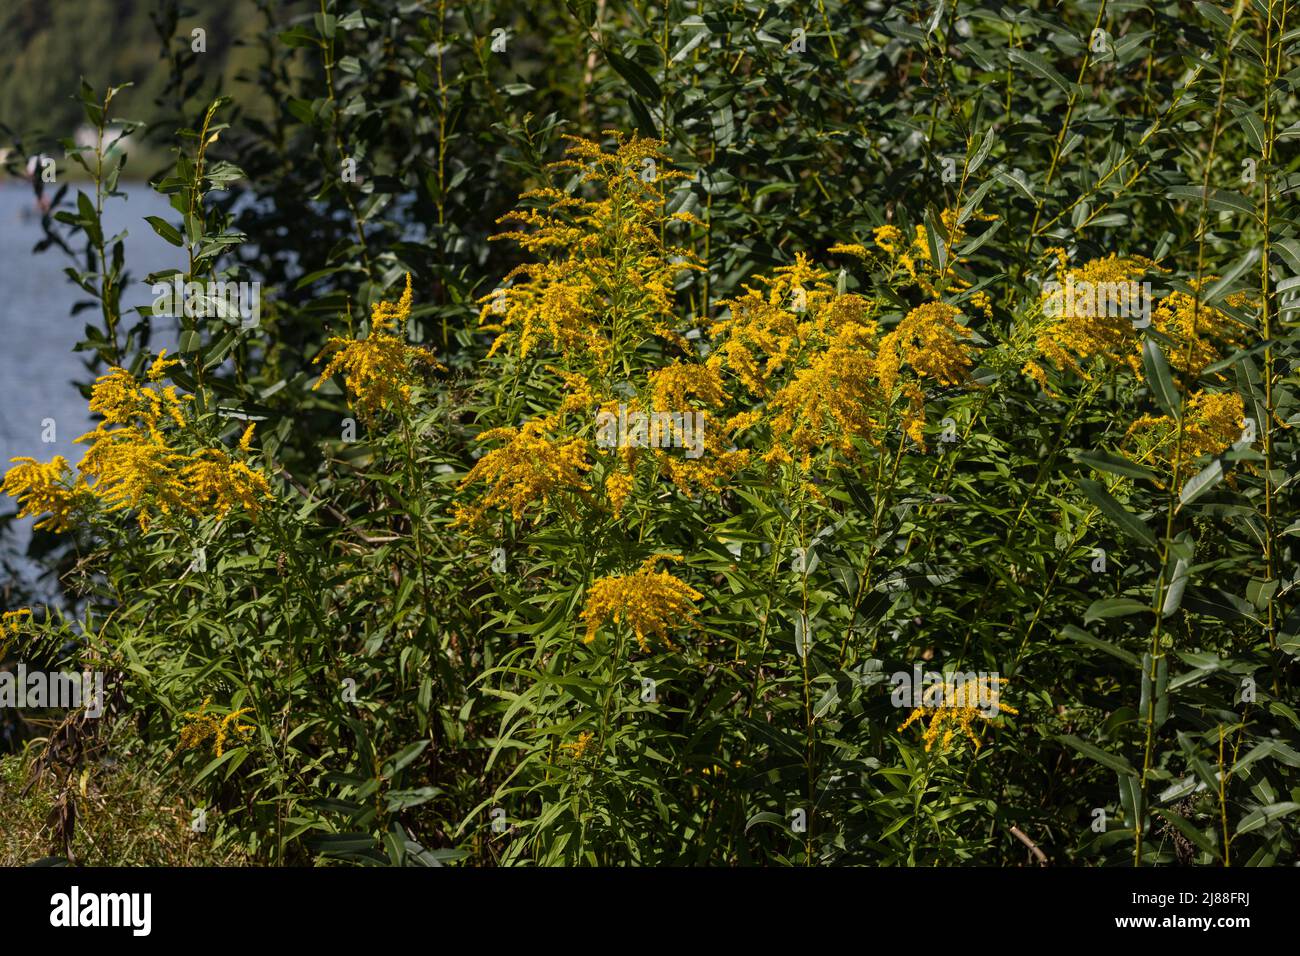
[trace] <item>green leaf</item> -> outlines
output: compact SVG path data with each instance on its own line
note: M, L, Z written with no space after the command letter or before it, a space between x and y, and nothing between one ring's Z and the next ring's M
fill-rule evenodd
M1199 830L1177 812L1164 808L1154 808L1153 813L1162 817L1171 823L1200 849L1212 858L1218 856L1218 851L1212 839Z
M1062 636L1104 652L1135 668L1140 667L1140 660L1136 655L1112 643L1096 637L1087 631L1072 625L1066 625L1061 630Z
M1261 828L1281 817L1300 809L1300 803L1288 802L1276 803L1258 808L1245 816L1239 821L1234 836L1238 836Z
M1074 457L1076 461L1093 469L1133 478L1143 478L1158 482L1158 477L1154 471L1127 458L1101 449L1091 451L1075 453Z
M1221 481L1223 477L1222 463L1217 459L1188 481L1180 492L1178 510L1194 501Z
M1189 577L1189 563L1187 559L1179 557L1176 562L1174 570L1169 583L1166 589L1161 612L1162 617L1168 617L1176 612L1181 604L1182 599Z
M185 243L180 232L173 226L165 220L157 216L146 216L145 219L159 236L175 246L181 246Z
M1257 247L1251 249L1227 270L1206 292L1202 298L1203 303L1211 305L1215 304L1241 275L1259 260L1261 253L1261 249Z
M1072 747L1088 758L1119 773L1130 776L1136 776L1136 772L1129 762L1120 756L1109 753L1092 744L1073 735L1056 735L1056 739Z
M1098 620L1131 615L1151 611L1150 605L1130 598L1110 598L1094 601L1085 612L1084 620L1085 624Z
M1191 201L1198 204L1203 201L1207 208L1221 211L1242 212L1254 215L1255 209L1251 202L1240 193L1224 190L1210 189L1204 194L1200 185L1182 185L1168 188L1167 195L1171 198Z
M1146 375L1146 380L1155 398L1168 415L1176 419L1181 416L1181 402L1165 357L1154 339L1146 338L1143 344L1143 364Z
M1136 515L1129 511L1112 496L1103 485L1090 479L1079 479L1078 484L1085 494L1101 511L1105 516L1121 530L1138 541L1153 549L1158 548L1158 542L1153 532Z
M746 833L754 826L763 824L775 826L779 828L784 829L786 825L786 821L776 813L765 811L756 814L749 819L744 827Z
M610 50L605 50L607 60L615 71L626 80L633 90L645 100L652 104L658 104L663 97L659 86L646 70L636 63Z
M1030 51L1018 49L1011 49L1007 56L1014 62L1020 63L1028 67L1040 76L1047 79L1067 94L1073 93L1074 85L1060 73L1040 54Z

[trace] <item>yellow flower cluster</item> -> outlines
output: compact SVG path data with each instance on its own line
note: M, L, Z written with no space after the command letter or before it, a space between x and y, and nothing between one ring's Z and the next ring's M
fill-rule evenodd
M785 441L775 441L763 459L771 465L791 461L791 454L797 455L802 470L810 470L812 452L830 442L844 455L854 455L854 438L877 442L887 405L878 378L872 327L852 324L832 333L824 349L815 353L772 398L770 423L773 435L782 437Z
M214 714L208 714L207 709L211 701L210 697L205 699L197 711L183 713L182 718L187 722L181 729L177 752L198 748L209 739L213 739L215 754L218 758L223 755L226 743L232 736L242 741L246 740L255 728L251 726L238 723L239 718L245 714L252 712L252 708L242 708L220 717Z
M594 737L593 733L584 731L580 733L576 741L568 742L561 744L561 748L567 752L567 756L572 760L576 762L581 760L586 753Z
M1133 441L1140 461L1153 461L1170 473L1188 477L1197 461L1202 455L1218 455L1243 437L1244 405L1241 396L1234 392L1209 392L1201 391L1191 396L1185 408L1181 448L1178 441L1178 420L1167 416L1143 416L1130 427L1126 437Z
M221 449L208 448L191 457L182 469L181 480L193 497L192 504L202 503L201 508L221 517L234 507L239 507L249 512L257 512L260 498L270 496L270 487L265 477L242 461L234 459ZM249 425L240 443L241 450L247 452L253 426Z
M907 401L899 419L907 434L923 448L925 384L947 386L967 383L974 356L968 329L956 320L962 314L956 306L934 300L914 308L883 338L875 319L877 303L854 293L839 292L826 271L816 268L800 253L792 265L777 270L772 278L759 278L768 288L766 293L747 286L745 295L723 303L729 312L713 324L715 351L709 363L730 373L764 406L734 416L727 427L735 435L765 420L771 429L771 444L762 459L771 466L795 462L804 472L811 468L814 455L825 447L850 458L858 441L879 445L896 400ZM839 246L831 251L862 253L862 246ZM887 245L893 233L882 233Z
M1021 370L1049 392L1048 365L1087 379L1098 365L1125 365L1140 377L1143 373L1142 352L1144 336L1134 323L1134 314L1151 307L1133 295L1144 295L1136 281L1147 273L1168 271L1146 257L1110 255L1071 268L1066 250L1056 247L1047 252L1059 262L1056 284L1043 287L1040 318L1017 330L1012 339L1022 339L1027 333L1034 345ZM1191 387L1207 367L1244 345L1246 326L1223 310L1199 301L1197 293L1218 278L1210 276L1188 282L1192 292L1172 291L1150 310L1151 329L1160 334L1164 352L1184 388ZM1234 309L1257 307L1259 301L1246 291L1227 296L1226 305ZM1077 297L1062 293L1069 285L1084 289ZM1024 351L1013 343L1011 352L1025 358Z
M560 503L565 492L583 494L589 489L582 476L592 468L585 460L586 443L583 439L555 440L548 433L555 426L552 418L528 420L521 428L505 427L488 430L477 437L480 442L503 441L503 445L484 454L460 483L461 489L480 481L486 482L488 487L472 504L457 506L456 521L461 524L477 524L489 509L507 508L517 522L526 511L539 505Z
M653 555L633 574L600 577L590 586L581 616L587 627L585 643L592 642L602 626L609 622L630 625L642 650L650 650L646 634L653 634L671 648L672 644L668 636L670 628L688 627L698 612L693 602L702 599L702 595L683 581L664 571L656 571L654 566L659 559L678 560L682 558L668 555Z
M901 269L905 276L899 288L914 286L928 298L938 300L970 289L970 283L956 275L953 266L966 261L956 256L955 249L966 237L966 222L971 221L990 221L996 219L996 215L972 212L963 220L959 209L947 208L940 213L943 230L947 235L946 243L940 236L935 239L947 253L942 269L931 252L929 232L925 225L915 225L910 243L906 238L905 233L895 225L887 224L873 229L872 244L884 254L891 267L889 280L897 284L899 277L896 273ZM833 245L829 251L832 255L850 255L865 261L872 256L872 251L860 243ZM969 294L971 304L991 318L991 300L982 290Z
M372 417L381 410L409 403L413 385L419 381L417 366L426 365L441 370L432 352L424 348L407 345L403 336L412 305L411 277L407 272L404 292L397 303L381 301L373 305L369 333L365 339L331 337L312 364L329 355L329 360L312 390L317 389L334 374L342 371L346 388L363 414Z
M2 661L13 643L23 632L30 622L32 613L30 609L24 608L0 613L0 661Z
M480 323L485 330L499 333L488 356L509 344L521 358L543 343L571 361L603 366L615 354L634 350L653 336L683 347L686 343L676 329L674 284L681 273L701 269L691 249L664 245L663 232L672 221L703 225L689 213L665 213L665 186L686 175L663 168L668 161L660 141L614 132L615 148L608 151L592 141L570 136L565 158L547 168L556 173L578 173L579 185L593 184L597 197L588 199L548 187L525 192L520 199L536 206L507 214L499 222L515 221L522 225L492 238L516 240L526 251L549 258L519 265L504 278L502 287L481 297Z
M1214 282L1217 277L1209 276L1199 281L1194 279L1189 282L1194 294L1173 290L1152 312L1152 324L1155 329L1170 338L1172 343L1167 350L1169 364L1180 373L1186 383L1194 382L1206 367L1224 357L1231 351L1244 345L1246 326L1219 309L1197 301L1196 292ZM1226 298L1228 306L1239 308L1256 304L1248 293L1237 293Z
M1140 355L1141 337L1131 318L1114 309L1097 308L1092 296L1081 296L1077 302L1046 285L1042 294L1042 318L1036 325L1036 345L1038 355L1024 363L1023 372L1048 390L1047 372L1039 358L1062 370L1067 370L1089 379L1088 366L1099 360L1115 364L1132 364L1133 355ZM1113 254L1071 269L1065 250L1059 249L1048 250L1058 258L1057 283L1062 287L1087 283L1093 288L1128 283L1159 267L1151 260L1136 256L1121 257Z
M915 722L930 717L922 736L928 753L937 741L941 751L945 751L959 732L972 742L977 751L982 742L973 730L976 719L987 721L991 719L985 712L995 707L1001 713L1019 714L1017 710L1002 702L1000 685L1008 682L1007 678L995 678L981 673L973 679L958 680L951 678L928 688L922 705L915 708L899 728L900 732ZM931 691L935 691L933 702L930 698Z
M56 456L51 462L41 463L29 457L17 457L10 460L15 465L6 473L0 490L17 500L19 504L18 517L23 518L48 514L48 517L36 523L33 528L62 532L69 530L73 525L74 516L80 505L82 497L87 491L82 478L75 485L71 484L68 463L62 456Z
M685 493L716 492L748 460L749 452L731 447L725 427L714 427L713 412L728 402L717 362L703 363L679 330L675 284L684 272L700 270L692 250L670 244L665 237L676 223L702 225L692 215L666 213L666 187L685 176L669 169L659 141L613 133L613 147L570 136L565 158L549 167L558 174L577 174L578 195L545 186L520 197L530 206L502 218L520 226L493 238L514 240L540 260L521 264L506 276L502 287L481 297L481 327L498 333L488 357L504 350L520 360L548 352L560 361L543 367L564 384L550 411L522 427L489 429L479 440L505 443L484 456L461 483L463 489L481 482L471 501L456 508L458 522L475 523L493 508L508 509L517 519L533 507L559 501L566 490L589 502L588 492L602 492L610 513L620 517L648 463ZM666 347L689 356L655 366L647 361ZM619 422L618 441L611 445L607 422ZM595 485L588 487L586 473L595 470Z
M221 518L235 505L255 513L261 499L272 494L265 476L220 449L204 449L193 455L176 450L166 430L185 427L184 406L193 396L178 396L175 385L154 388L177 361L166 358L164 350L149 367L150 384L139 383L129 371L115 366L96 380L89 408L103 417L96 429L76 439L88 445L73 481L66 460L60 456L43 465L30 458L15 458L3 481L3 491L20 502L20 516L50 515L36 526L62 532L72 528L75 516L97 502L110 512L135 509L141 529L149 529L152 509L166 515L198 516L209 513ZM240 452L250 452L253 426L249 425L240 441Z
M702 435L680 435L678 426L671 423L661 431L661 440L671 440L684 446L696 441L699 457L685 457L666 451L662 446L653 450L660 472L687 494L720 491L726 481L749 462L748 450L728 448L730 429L715 426L714 410L723 406L728 399L720 371L720 364L715 358L707 363L677 362L650 372L647 377L652 412L691 414L693 425L702 425Z

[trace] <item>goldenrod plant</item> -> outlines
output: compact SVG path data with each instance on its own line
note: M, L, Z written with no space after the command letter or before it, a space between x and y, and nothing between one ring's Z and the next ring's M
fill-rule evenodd
M0 645L7 666L89 667L107 677L104 716L68 722L102 751L124 750L130 781L207 824L176 844L178 857L269 865L1259 865L1294 864L1300 831L1297 560L1297 289L1294 12L1285 0L1218 5L1127 2L734 4L326 1L305 20L258 1L257 63L218 96L195 80L174 4L159 4L173 81L162 107L87 84L79 97L93 137L68 146L82 181L55 189L41 228L98 314L82 342L91 428L63 456L23 448L7 466L2 488L61 590L48 600L5 590ZM146 221L173 259L140 283L104 222L129 167L110 141L123 128L172 147L172 163L148 180L171 211ZM24 713L0 709L12 738L45 739ZM80 846L67 826L41 837L53 857ZM31 766L51 768L73 751L36 743ZM69 784L46 794L62 806L100 806ZM124 291L148 291L153 304L123 313ZM202 308L234 285L239 308Z

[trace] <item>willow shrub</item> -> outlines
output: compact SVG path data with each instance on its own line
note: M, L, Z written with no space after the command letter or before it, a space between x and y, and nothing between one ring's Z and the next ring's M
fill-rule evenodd
M1296 117L1285 4L1261 2L1182 13L1177 5L820 4L810 12L740 3L715 11L682 4L459 5L435 10L375 2L285 21L267 4L261 92L286 107L274 126L242 115L235 97L191 103L183 76L202 60L173 55L182 130L173 167L153 179L180 219L149 224L177 248L178 266L151 281L263 281L262 324L181 316L178 354L149 347L158 316L120 314L126 264L99 217L122 172L91 149L77 152L93 185L47 223L51 242L86 250L72 276L102 308L84 343L104 374L86 394L101 419L82 463L16 462L4 490L76 548L76 626L53 613L5 617L6 644L60 649L112 675L113 719L134 729L145 764L182 795L217 847L268 862L1016 864L1020 862L1270 864L1293 860L1299 807L1294 546L1296 225L1286 203L1297 174L1284 149ZM87 121L105 130L116 96L83 89Z

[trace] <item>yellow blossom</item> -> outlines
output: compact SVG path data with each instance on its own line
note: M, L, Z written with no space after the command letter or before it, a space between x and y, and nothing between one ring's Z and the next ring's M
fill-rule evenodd
M620 516L627 501L635 487L636 477L637 449L632 447L626 447L619 450L619 465L608 473L604 486L606 496L616 517Z
M1035 325L1037 354L1056 368L1089 378L1088 366L1096 362L1123 364L1140 344L1141 333L1134 327L1132 313L1137 303L1130 302L1128 310L1102 308L1097 295L1069 295L1065 290L1085 284L1093 289L1115 287L1127 290L1136 279L1158 267L1151 260L1136 256L1124 257L1113 254L1092 260L1079 267L1058 269L1056 285L1045 284L1041 298L1042 317ZM1042 363L1036 355L1025 363L1023 371L1046 389L1047 375ZM1066 262L1064 250L1051 249L1048 254L1055 254L1061 263Z
M693 603L702 599L702 595L689 585L665 571L655 571L654 566L659 559L678 560L682 558L666 555L653 555L633 574L600 577L590 585L581 618L587 627L585 642L592 642L602 626L609 622L630 625L642 650L649 651L648 634L653 634L670 647L669 629L688 627L698 612Z
M30 622L33 613L28 607L16 610L0 613L0 660L3 660L14 640L23 633Z
M1241 396L1235 392L1202 392L1191 395L1183 411L1184 420L1180 448L1178 435L1179 421L1169 416L1144 416L1132 424L1126 437L1133 441L1140 460L1152 460L1171 474L1176 473L1185 478L1190 476L1198 459L1204 455L1218 455L1240 440L1243 432L1244 406Z
M477 437L480 442L503 441L502 446L486 452L459 484L462 489L481 481L489 485L473 505L459 510L457 521L473 524L489 509L500 508L509 509L515 521L521 519L526 511L557 502L564 492L585 493L587 488L582 475L592 467L585 459L585 441L575 438L562 442L552 440L547 434L553 424L549 419L532 419L520 428L506 427L489 430Z
M169 368L182 364L179 359L169 359L165 358L167 350L163 348L151 364L148 372L148 376L151 382L160 382L166 375Z
M174 385L159 390L140 385L131 373L115 365L95 381L89 406L91 412L100 414L103 418L100 428L109 425L123 425L137 420L156 437L165 419L179 427L185 426L183 407L185 401L192 401L192 396L179 397ZM151 366L149 375L159 374L176 361L164 360L165 349Z
M802 456L824 445L832 445L845 455L854 455L854 440L864 440L877 445L888 403L877 379L875 349L871 330L862 326L849 326L835 333L824 350L812 354L806 366L797 370L791 380L776 392L771 402L773 415L770 423L774 439ZM784 458L784 452L769 459L775 461ZM737 425L745 425L744 418Z
M238 506L251 513L256 513L260 506L259 499L271 496L271 490L265 476L241 461L234 460L221 449L208 448L190 457L181 470L180 479L188 490L189 503L192 510L209 512L221 519L233 507Z
M973 349L962 341L971 336L970 330L956 321L961 312L958 308L941 302L929 302L912 309L896 328L882 340L879 351L882 364L881 385L890 392L898 365L905 361L919 378L930 378L940 385L956 385L966 381L972 363Z
M1018 714L1018 710L1000 701L1000 685L1008 682L1006 678L995 678L981 673L960 679L956 676L945 677L943 683L927 686L921 705L916 707L898 729L902 731L915 722L929 717L923 736L927 753L937 741L941 751L946 750L959 731L972 742L977 751L982 743L973 730L976 719L989 721L995 713Z
M189 490L181 479L180 469L187 456L174 450L155 432L131 424L127 427L110 430L98 429L79 438L79 442L93 439L79 466L81 474L95 479L91 492L112 512L126 509L139 510L138 519L143 530L149 526L147 507L156 508L164 514L185 513L191 510Z
M594 185L594 199L546 187L524 193L521 200L536 207L517 210L499 219L521 225L491 238L513 240L543 260L521 264L504 277L502 286L480 297L482 328L499 333L488 355L509 345L522 359L538 347L548 347L572 362L590 366L606 364L613 352L634 351L652 335L685 349L688 343L674 327L678 323L675 284L682 272L702 270L689 247L668 245L663 236L676 223L703 225L689 213L666 213L666 186L685 175L669 169L662 142L613 132L613 150L589 140L569 136L565 158L548 168L560 174L577 173L579 182Z
M407 272L405 289L398 303L380 301L373 306L370 333L364 340L331 336L313 364L330 354L329 360L313 388L313 392L335 373L342 372L346 388L364 415L373 416L381 410L410 402L412 386L420 380L415 368L421 364L442 369L428 349L407 345L403 337L393 332L402 332L411 310L412 296L410 274Z
M888 224L873 229L873 240L876 246L887 253L893 254L898 251L899 244L903 239L903 234L897 227Z
M580 733L576 741L563 743L561 747L567 751L569 757L574 761L580 761L586 753L589 746L594 737L593 733L584 731Z
M1188 282L1194 294L1174 290L1152 312L1152 326L1173 341L1165 350L1169 363L1181 376L1185 382L1194 382L1208 365L1218 361L1245 344L1246 327L1223 311L1198 300L1194 292L1214 282L1216 275ZM1248 294L1238 293L1227 297L1227 305L1239 308L1253 303ZM1140 347L1130 362L1136 368L1140 367Z
M252 708L243 708L229 713L221 717L206 712L211 700L208 696L197 711L183 713L182 718L187 722L181 729L177 752L200 747L206 740L213 739L215 754L218 758L223 755L226 742L232 735L245 740L254 731L254 726L238 724L238 720L242 715L252 712Z
M48 514L48 516L35 524L35 528L63 532L72 528L73 517L86 491L83 481L71 484L67 460L57 455L50 463L40 463L29 457L17 457L10 460L15 465L5 474L2 489L4 493L19 500L18 517L23 518Z

